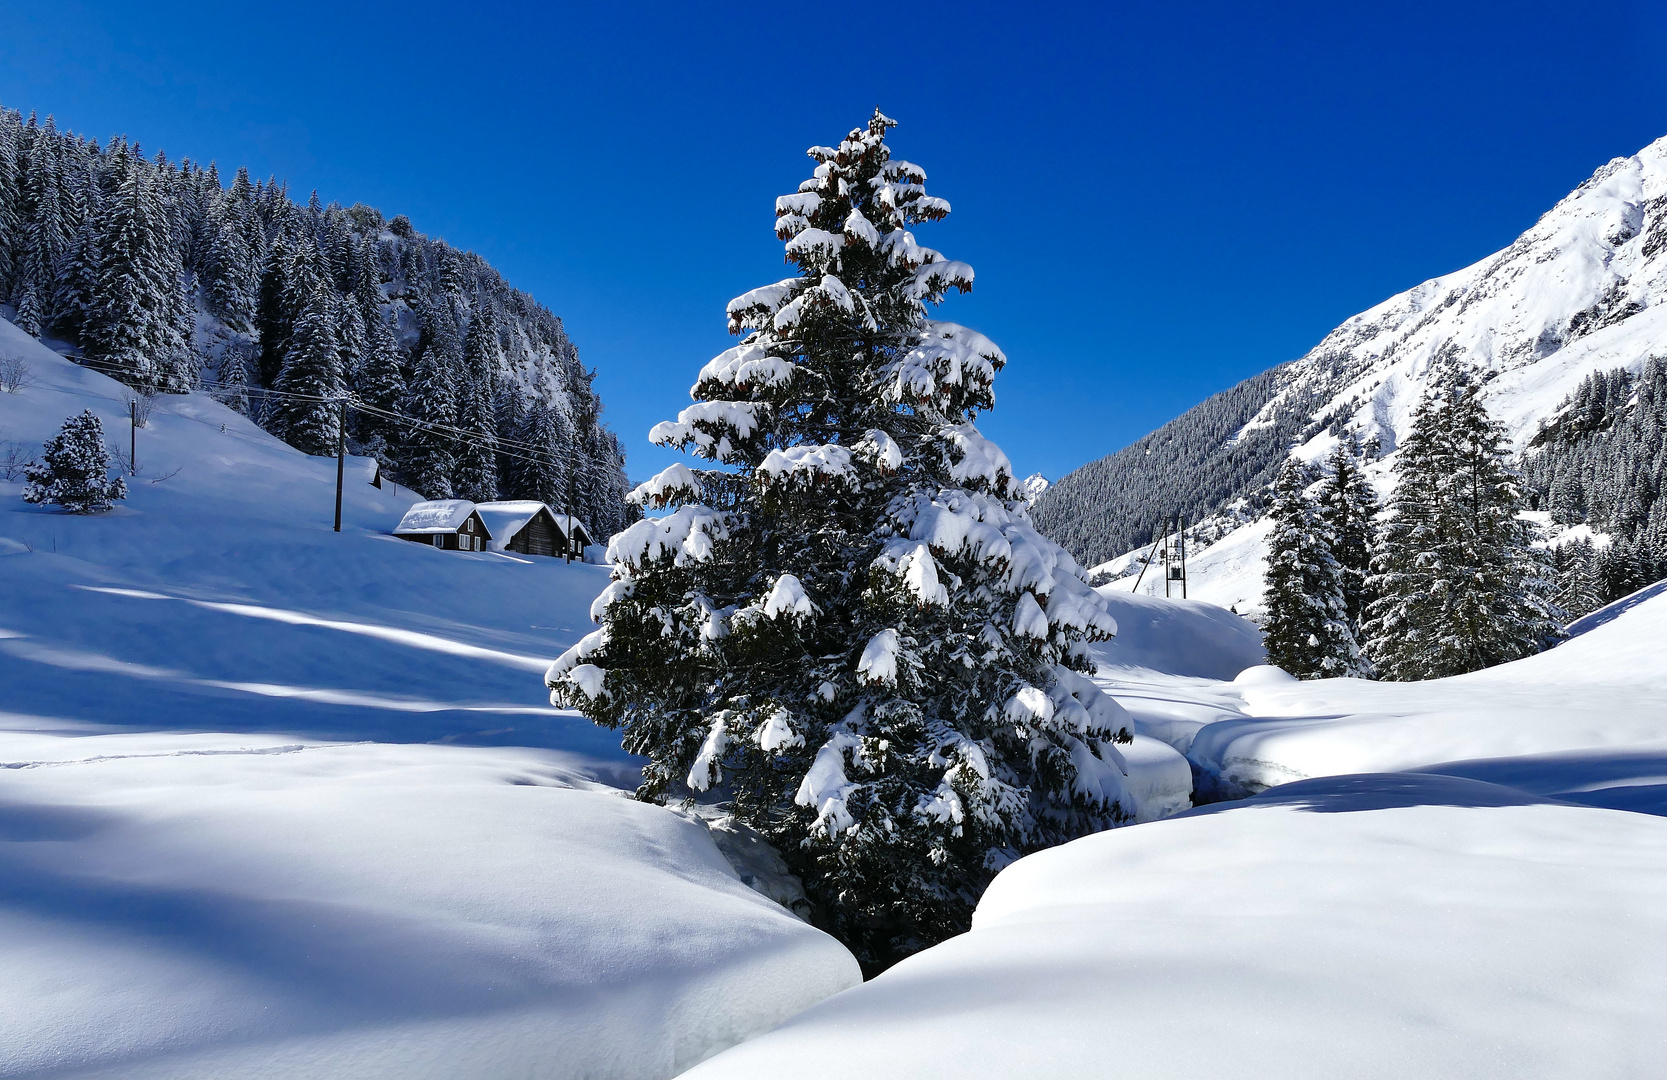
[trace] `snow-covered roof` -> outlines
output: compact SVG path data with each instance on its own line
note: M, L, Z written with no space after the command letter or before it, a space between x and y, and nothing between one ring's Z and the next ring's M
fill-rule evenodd
M434 500L415 504L409 508L394 530L395 535L435 534L456 532L476 509L476 504L466 500ZM488 531L491 536L493 532L489 527Z
M593 546L596 542L588 527L578 517L555 512L554 516L557 526L571 542L574 538L575 529L580 535L580 543Z
M495 550L504 550L512 538L541 510L549 511L547 504L534 500L510 500L475 504L475 509L479 513L491 536L490 547Z

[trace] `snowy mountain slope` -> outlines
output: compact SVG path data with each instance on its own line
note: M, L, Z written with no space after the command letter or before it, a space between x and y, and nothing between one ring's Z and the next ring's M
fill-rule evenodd
M1141 497L1155 506L1134 524L1145 529L1158 514L1188 508L1187 489L1231 465L1231 482L1211 511L1258 490L1288 451L1308 461L1322 457L1345 429L1392 452L1409 429L1411 413L1439 366L1450 362L1473 369L1487 384L1486 404L1520 450L1588 373L1621 368L1637 373L1650 357L1667 353L1667 143L1664 137L1630 158L1613 160L1553 208L1508 248L1461 271L1432 279L1346 321L1302 358L1247 382L1263 400L1246 422L1216 446L1190 446L1183 421L1169 439L1147 447L1142 465L1161 477ZM1130 511L1112 498L1117 476L1135 467L1114 455L1063 478L1037 501L1036 519L1089 566L1117 559L1131 544L1110 548L1095 538L1120 536L1128 529L1107 516ZM1236 602L1226 587L1196 594L1224 603ZM1164 460L1194 454L1186 469L1165 467ZM1200 586L1210 581L1216 569L1199 566Z
M139 468L128 499L109 514L82 518L23 503L20 482L0 482L0 956L0 1076L667 1076L861 978L845 949L743 884L698 822L625 797L637 770L612 735L548 705L540 677L550 660L589 629L588 607L608 576L604 568L488 553L442 552L385 535L415 496L354 481L346 490L343 533L332 532L335 462L305 457L211 400L165 395L137 436ZM0 437L34 454L67 415L90 407L125 453L127 400L120 385L55 356L8 324L0 324L0 356L26 359L33 385L0 398Z
M1654 1075L1667 1046L1658 1018L1667 1010L1667 974L1656 959L1667 944L1667 594L1636 600L1557 650L1467 676L1427 683L1298 682L1271 667L1249 667L1229 683L1107 660L1098 680L1135 718L1137 732L1183 751L1204 779L1216 768L1257 796L1093 836L1019 860L1000 875L981 901L970 933L928 950L692 1070L691 1078L792 1076L830 1060L857 1076L921 1078L1152 1077L1156 1076L1521 1078L1573 1076L1638 1080ZM1203 641L1215 636L1205 604L1123 596L1118 616L1145 610Z

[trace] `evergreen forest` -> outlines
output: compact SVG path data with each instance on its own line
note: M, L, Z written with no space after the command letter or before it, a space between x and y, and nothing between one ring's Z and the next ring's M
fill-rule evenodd
M346 434L349 451L378 457L387 475L430 498L532 498L575 513L599 536L610 535L638 516L626 503L623 451L601 418L602 405L559 318L508 282L479 256L419 233L403 215L389 219L372 207L293 201L282 181L254 181L243 167L226 183L216 165L172 160L118 136L105 144L0 108L0 301L10 303L14 323L144 394L208 390L307 454L336 453L343 397L350 400Z

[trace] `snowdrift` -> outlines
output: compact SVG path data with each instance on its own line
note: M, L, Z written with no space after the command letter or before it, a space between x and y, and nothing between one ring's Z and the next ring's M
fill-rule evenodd
M346 490L343 533L332 533L335 462L305 457L213 401L190 395L156 399L126 503L105 516L73 517L22 503L20 482L0 483L0 968L0 1075L160 1077L664 1077L861 979L845 948L742 884L700 822L626 797L637 767L609 733L547 704L539 674L589 627L588 606L607 578L603 568L494 553L443 552L385 535L416 496L355 481ZM0 399L0 438L34 451L70 414L92 408L113 447L128 447L126 389L65 361L0 321L0 353L28 360L34 384Z
M1421 1078L1640 1078L1655 1075L1666 1049L1667 980L1659 962L1667 941L1667 819L1553 803L1477 781L1402 774L1330 778L1291 785L1252 800L1093 836L1023 859L999 876L981 902L971 932L930 950L691 1071L690 1079L748 1080L810 1074L832 1060L849 1076L917 1080L1175 1076Z
M1667 812L1667 593L1617 602L1625 609L1548 652L1467 675L1416 684L1344 680L1252 682L1234 686L1246 715L1202 726L1187 749L1192 762L1231 796L1312 776L1439 767L1445 772L1478 777L1576 801Z

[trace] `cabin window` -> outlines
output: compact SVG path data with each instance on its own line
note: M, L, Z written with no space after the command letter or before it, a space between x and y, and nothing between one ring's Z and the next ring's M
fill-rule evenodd
M433 545L439 548L443 548L444 544L444 539L443 534L434 534L432 538Z

